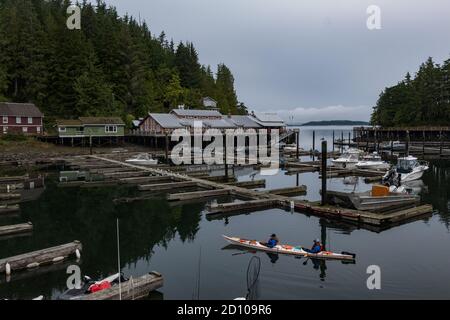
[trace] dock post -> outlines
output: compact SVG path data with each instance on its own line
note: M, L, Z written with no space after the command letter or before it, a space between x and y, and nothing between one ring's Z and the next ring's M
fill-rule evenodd
M225 180L227 181L229 180L228 173L227 156L227 138L225 133L224 138L225 141L224 146L224 159L225 175ZM234 142L233 145L234 147Z
M425 131L423 131L422 134L422 154L424 157L425 153Z
M90 155L94 154L93 153L92 146L92 135L90 135L89 138L90 151Z
M332 137L333 141L332 143L333 151L332 149L333 153L335 149L335 132L333 129Z
M348 144L350 148L351 142L351 133L349 130L348 135Z
M300 131L299 129L295 129L296 131L296 157L298 161L299 159L299 131Z
M410 137L409 130L407 130L406 133L406 156L409 156L409 151Z
M313 155L312 158L314 162L315 160L315 130L313 130L312 145L312 151Z
M439 156L442 157L443 149L443 136L442 131L441 129L439 138L440 142L440 147Z
M321 206L326 205L327 193L327 141L323 140L322 143L321 149L322 155L322 164L321 169L322 167L321 174L322 179L321 202Z
M168 135L166 132L165 137L165 151L166 163L169 164L169 142Z
M341 132L341 153L343 152L344 146L344 134L342 130Z

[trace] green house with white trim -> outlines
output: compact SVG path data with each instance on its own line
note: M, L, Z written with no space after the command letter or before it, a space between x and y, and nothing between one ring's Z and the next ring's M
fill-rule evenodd
M67 138L112 137L123 137L125 133L125 124L120 117L80 117L77 119L64 119L56 121L57 125L58 136L61 138Z

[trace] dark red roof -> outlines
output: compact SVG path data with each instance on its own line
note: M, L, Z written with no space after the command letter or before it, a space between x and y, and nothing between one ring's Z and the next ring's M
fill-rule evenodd
M34 104L30 103L16 103L4 102L0 102L0 116L10 116L33 117L43 117L43 114L41 112Z

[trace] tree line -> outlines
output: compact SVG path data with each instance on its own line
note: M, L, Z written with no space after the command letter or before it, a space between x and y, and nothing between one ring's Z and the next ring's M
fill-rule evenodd
M201 97L208 96L216 100L222 113L243 114L247 112L245 105L238 102L232 71L224 64L219 64L215 73L210 66L201 65L194 45L189 42L175 43L167 38L164 32L158 35L153 34L146 23L127 15L120 17L115 8L99 0L95 5L85 0L77 5L81 8L81 29L69 30L66 25L68 15L66 11L71 2L67 0L0 0L0 101L33 102L45 113L47 119L62 118L75 118L81 116L121 116L129 122L134 118L141 117L150 112L167 112L181 104L196 108L202 107Z
M394 86L386 88L380 95L371 117L371 123L374 125L380 125L385 127L394 126L426 126L435 125L450 126L450 59L443 62L442 65L435 63L431 57L422 64L413 78L408 72L404 79Z

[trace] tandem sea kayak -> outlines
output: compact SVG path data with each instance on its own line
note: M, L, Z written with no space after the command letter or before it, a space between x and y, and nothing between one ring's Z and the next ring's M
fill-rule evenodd
M343 252L341 253L337 253L329 251L322 251L317 254L305 252L301 246L282 245L284 244L277 245L273 248L270 248L262 244L259 241L253 240L244 239L236 237L230 237L223 235L224 238L230 243L234 245L267 252L299 256L322 259L348 260L355 261L355 255L350 253Z

